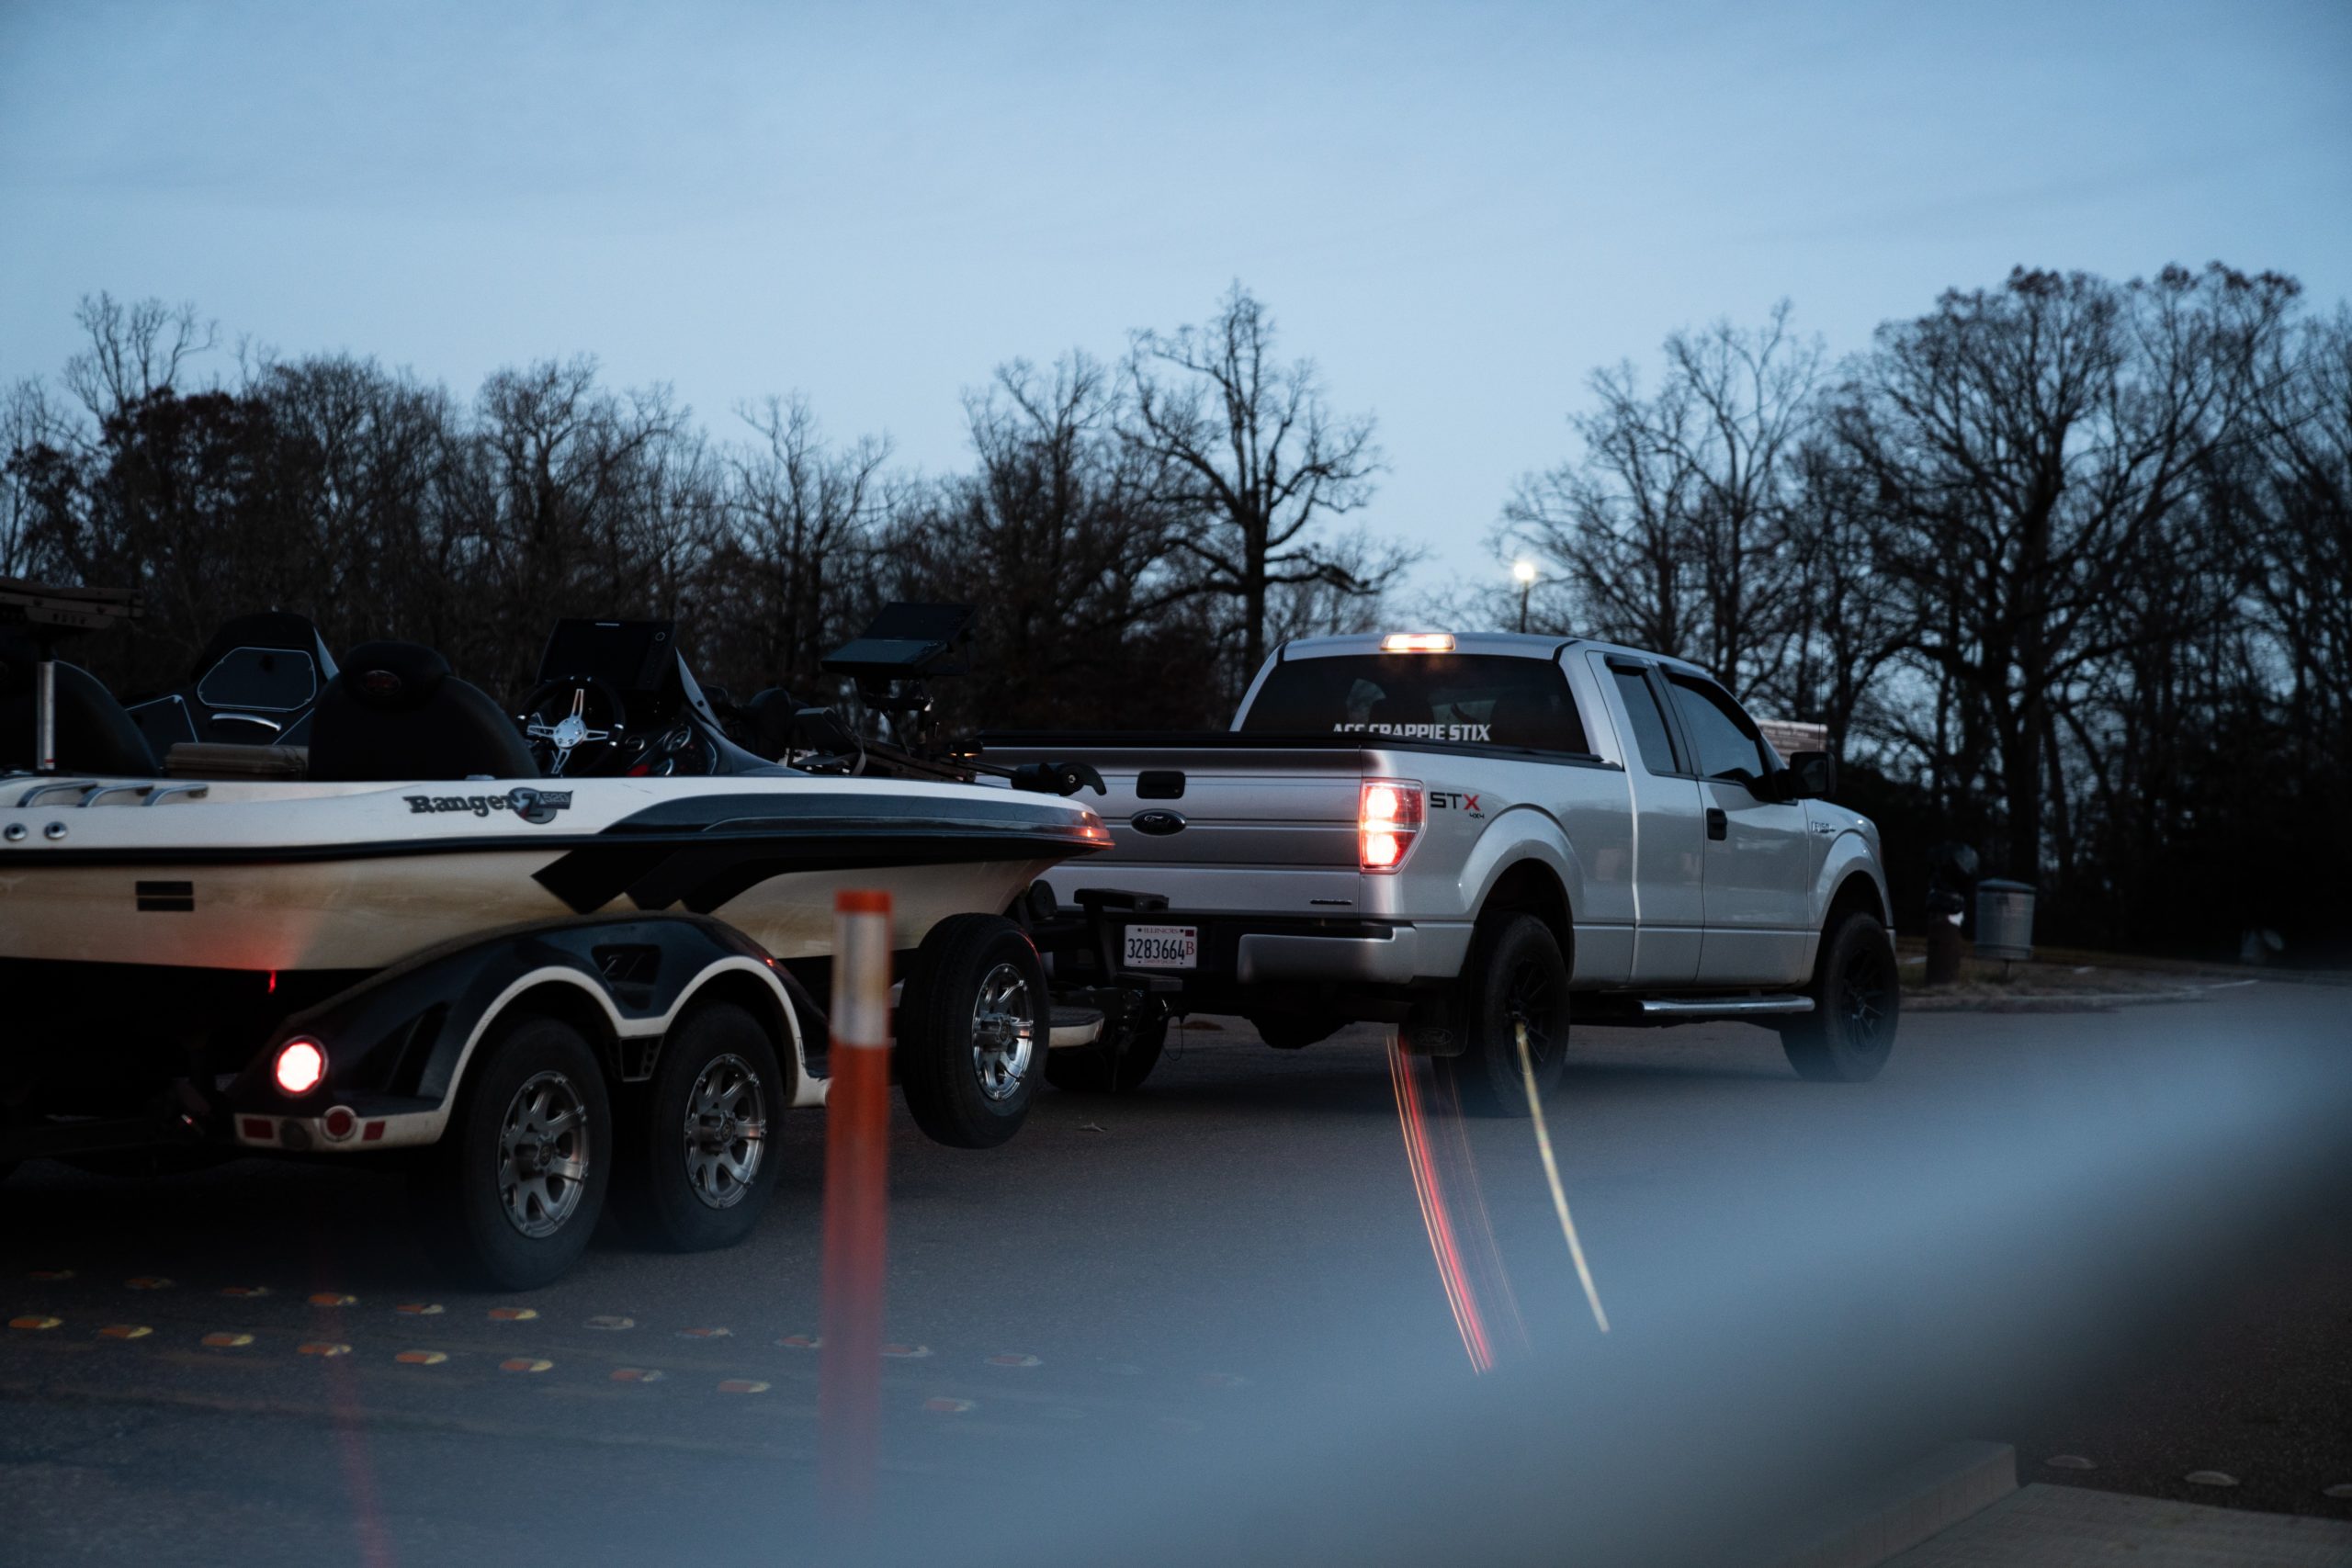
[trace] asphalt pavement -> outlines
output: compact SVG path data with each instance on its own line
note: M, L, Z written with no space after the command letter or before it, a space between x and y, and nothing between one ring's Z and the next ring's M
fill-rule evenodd
M760 1562L952 1551L960 1561L1246 1560L1755 1562L1849 1478L1958 1437L2017 1441L2023 1477L2352 1520L2352 1382L2344 1350L2352 1319L2352 1065L2339 992L2267 983L2186 1003L2095 1012L1917 1015L1884 1076L1866 1087L1802 1084L1761 1029L1583 1030L1545 1121L1610 1330L1588 1308L1527 1122L1461 1121L1426 1063L1412 1067L1406 1114L1377 1030L1277 1053L1232 1019L1184 1030L1145 1091L1114 1100L1046 1093L1018 1140L995 1152L948 1151L894 1123L883 1472L875 1517L827 1535L816 1483L820 1112L786 1127L779 1200L751 1243L729 1253L672 1258L607 1235L563 1282L528 1296L481 1296L440 1283L413 1243L398 1183L365 1171L250 1162L153 1180L28 1166L0 1190L0 1562L629 1562L666 1551ZM2189 1470L2226 1470L2236 1488L2190 1487ZM1442 1190L1416 1191L1414 1146ZM2096 1468L2043 1471L2061 1453Z

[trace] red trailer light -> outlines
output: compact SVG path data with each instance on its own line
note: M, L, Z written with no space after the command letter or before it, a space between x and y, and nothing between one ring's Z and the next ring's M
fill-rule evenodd
M309 1093L322 1082L326 1070L326 1058L322 1045L314 1040L299 1036L284 1043L277 1055L274 1067L274 1078L281 1092L289 1097L299 1097Z
M1423 821L1423 793L1419 782L1390 779L1364 779L1361 784L1359 820L1360 867L1366 872L1394 872L1400 865Z
M329 1141L346 1141L357 1128L357 1118L347 1107L337 1106L330 1110L322 1120L322 1129Z

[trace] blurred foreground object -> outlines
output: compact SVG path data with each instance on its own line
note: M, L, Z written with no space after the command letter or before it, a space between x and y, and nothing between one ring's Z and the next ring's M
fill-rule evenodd
M887 892L843 890L836 895L823 1247L820 1407L824 1495L844 1520L862 1519L870 1509L877 1456L878 1393L887 1224L887 1129L891 1035L891 899Z

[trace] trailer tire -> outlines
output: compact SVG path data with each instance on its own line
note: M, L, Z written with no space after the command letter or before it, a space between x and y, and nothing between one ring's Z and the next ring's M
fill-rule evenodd
M1785 1053L1798 1076L1813 1082L1864 1082L1877 1076L1891 1053L1900 1014L1899 971L1892 941L1883 925L1866 910L1849 910L1824 935L1810 991L1815 1004L1813 1012L1792 1017L1780 1027Z
M1514 1025L1522 1020L1528 1024L1533 1071L1539 1096L1555 1088L1564 1071L1570 1019L1569 969L1552 931L1539 918L1524 913L1507 913L1481 924L1460 980L1454 1010L1464 1027L1464 1047L1459 1055L1433 1058L1437 1074L1454 1088L1465 1111L1487 1116L1528 1116L1529 1107Z
M968 913L950 917L932 928L907 967L896 1017L895 1066L908 1110L920 1128L936 1142L958 1148L992 1147L1010 1140L1026 1118L1048 1055L1051 1008L1043 964L1030 938L1015 923L1000 916Z
M552 1282L578 1260L598 1222L609 1179L613 1151L613 1122L606 1082L594 1053L578 1030L559 1019L535 1014L501 1021L467 1075L442 1137L426 1154L411 1187L422 1241L438 1266L463 1281L493 1289L526 1291Z
M1065 1092L1086 1094L1125 1093L1139 1088L1155 1068L1163 1055L1169 1024L1162 1015L1137 1026L1114 1062L1111 1043L1101 1042L1053 1051L1047 1055L1046 1071L1047 1079Z
M774 1144L788 1089L768 1032L750 1012L730 1002L697 1006L662 1044L651 1079L623 1101L621 1140L622 1182L616 1194L638 1231L662 1248L680 1252L712 1250L736 1245L752 1231L777 1185L780 1165Z

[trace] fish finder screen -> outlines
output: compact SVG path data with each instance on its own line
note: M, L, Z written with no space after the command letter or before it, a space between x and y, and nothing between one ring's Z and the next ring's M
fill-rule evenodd
M537 677L541 683L577 676L593 676L627 694L656 692L665 689L675 663L674 622L615 622L568 620L559 622L544 652Z

